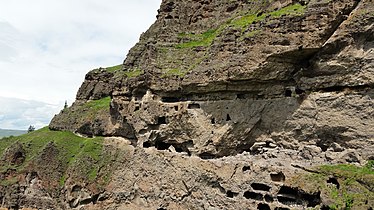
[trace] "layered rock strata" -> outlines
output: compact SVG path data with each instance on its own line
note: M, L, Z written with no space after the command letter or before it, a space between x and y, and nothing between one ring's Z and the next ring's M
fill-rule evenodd
M74 132L87 137L105 136L107 144L125 153L110 153L114 169L108 183L98 192L92 189L92 181L68 179L58 201L52 201L57 195L47 195L51 205L61 208L94 209L327 209L355 208L360 209L373 209L373 202L374 118L374 2L370 0L311 0L243 1L215 0L183 1L163 0L157 20L130 51L120 70L98 69L88 73L73 105L53 118L49 128L53 130ZM26 201L25 207L37 206ZM353 165L330 166L348 163ZM27 187L29 182L19 182Z

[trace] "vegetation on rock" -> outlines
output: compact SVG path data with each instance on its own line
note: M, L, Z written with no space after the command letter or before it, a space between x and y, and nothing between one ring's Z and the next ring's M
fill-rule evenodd
M4 161L6 152L6 148L10 148L14 144L21 144L24 151L22 155L26 155L24 160L20 165L15 165L5 161L1 162L1 172L4 172L11 168L20 173L27 171L29 167L38 164L38 160L48 146L52 145L56 148L58 152L56 157L51 157L49 158L57 160L56 170L63 171L60 175L59 180L53 180L61 185L65 184L66 175L69 171L73 170L78 177L82 177L83 180L94 181L98 175L99 169L107 165L108 163L108 157L103 150L103 137L87 138L80 137L68 131L51 131L46 127L39 130L21 136L5 138L0 141L0 154ZM10 181L5 180L2 184L6 184ZM49 170L53 170L52 166ZM69 177L74 176L70 174ZM101 176L105 176L102 173Z
M370 160L366 165L362 167L349 164L327 165L323 165L316 168L307 173L296 176L288 182L302 189L312 192L320 191L324 196L329 208L334 210L343 209L350 209L353 207L363 209L367 209L374 204L374 161Z
M142 74L144 74L144 71L138 68L128 71L125 71L124 73L127 77L131 78L136 77Z
M240 28L243 30L247 28L250 25L256 22L261 21L265 19L270 17L274 18L278 18L285 15L290 16L295 16L304 14L305 6L303 6L298 3L296 3L272 12L266 13L255 14L251 13L243 16L236 17L222 25L218 28L209 30L201 34L180 33L179 37L190 40L191 41L184 42L177 45L176 44L176 48L184 48L203 47L210 46L217 36L219 36L222 32L222 31L228 27L235 27ZM258 32L253 32L246 36L254 35Z

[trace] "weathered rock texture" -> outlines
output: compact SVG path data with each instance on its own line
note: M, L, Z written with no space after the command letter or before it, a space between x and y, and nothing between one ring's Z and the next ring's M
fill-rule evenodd
M49 127L54 130L66 130L89 136L93 135L123 137L129 139L132 145L126 145L132 152L113 174L105 192L105 199L85 199L89 202L78 202L65 206L93 209L277 209L334 208L348 208L373 209L373 183L357 177L356 191L346 188L341 196L355 193L361 195L340 203L339 199L334 201L328 193L338 188L344 179L316 167L327 164L348 163L363 165L374 157L374 2L370 0L309 0L243 1L215 0L183 1L163 0L157 20L130 51L123 64L123 69L115 71L97 70L88 73L73 106L54 117ZM90 191L81 187L70 191L69 197L91 197ZM97 110L95 103L110 95L111 100L104 109ZM324 185L309 186L303 180L312 183L317 180ZM93 110L88 118L85 109Z

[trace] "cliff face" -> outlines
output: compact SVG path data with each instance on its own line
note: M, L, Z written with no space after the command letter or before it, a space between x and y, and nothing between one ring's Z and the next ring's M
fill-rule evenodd
M325 151L334 142L349 148L362 149L372 145L367 140L373 138L372 117L373 55L372 51L373 35L372 1L212 1L186 1L180 2L164 1L159 11L158 20L141 38L138 44L132 49L124 62L122 70L107 73L106 69L89 73L77 96L77 100L97 99L108 95L112 96L111 109L111 124L122 129L128 128L124 137L136 136L136 145L154 146L159 142L173 145L190 154L214 157L233 155L249 150L254 143L269 138L279 145L296 149L305 142L319 146ZM64 129L66 123L60 120L69 115L60 114L52 122L50 128ZM77 123L65 128L75 132L89 123L94 127L91 122ZM109 126L102 126L107 135L119 134Z
M105 136L104 143L117 152L103 152L113 160L114 169L107 183L99 190L92 190L92 185L106 175L98 172L92 181L74 179L74 170L68 170L66 183L61 186L65 191L60 194L67 197L54 203L62 208L183 209L265 209L346 208L371 209L374 205L372 161L374 157L374 2L370 0L314 0L240 1L218 0L181 1L163 0L156 22L141 37L139 43L132 48L121 66L94 70L88 73L73 105L55 117L48 128L59 131L70 131L86 136ZM327 166L325 165L353 163L358 166L347 165ZM117 150L125 151L119 159Z

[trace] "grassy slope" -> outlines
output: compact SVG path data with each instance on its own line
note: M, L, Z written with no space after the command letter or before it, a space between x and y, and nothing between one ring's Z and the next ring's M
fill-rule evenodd
M6 149L16 142L21 143L25 150L26 156L25 160L22 165L16 166L11 165L8 163L1 163L1 171L3 172L10 168L16 169L20 173L24 172L30 164L34 163L48 144L52 142L58 150L58 157L54 157L62 164L59 165L66 168L62 168L65 172L58 180L54 180L62 185L65 181L67 171L71 170L75 171L76 175L89 181L93 181L97 178L99 169L108 164L109 158L103 150L103 137L89 138L85 138L77 136L71 132L63 131L51 131L47 127L21 136L4 138L0 142L0 155L3 156Z

